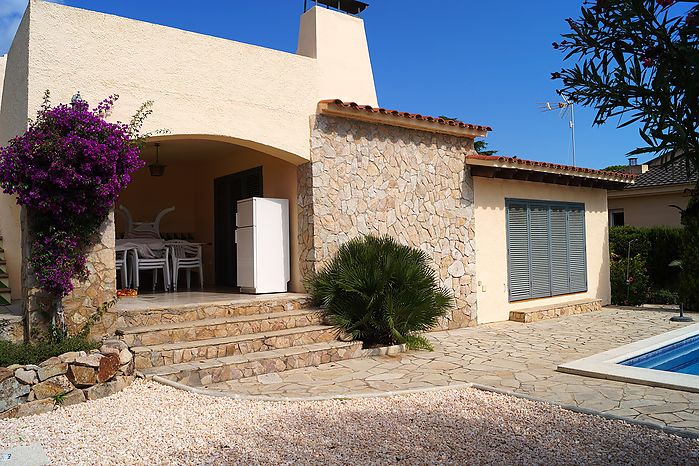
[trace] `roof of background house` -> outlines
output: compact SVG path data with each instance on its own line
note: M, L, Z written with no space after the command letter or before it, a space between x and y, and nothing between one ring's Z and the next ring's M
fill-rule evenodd
M685 158L679 158L673 162L664 166L660 165L650 166L648 170L637 177L634 185L627 188L642 188L658 186L663 186L696 182L698 178L696 170L692 170L687 164Z

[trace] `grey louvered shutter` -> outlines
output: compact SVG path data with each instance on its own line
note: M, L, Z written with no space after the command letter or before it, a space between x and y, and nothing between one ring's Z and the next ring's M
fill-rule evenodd
M531 297L535 298L551 296L551 283L549 225L549 209L548 205L530 203L529 220L530 250L530 269Z
M551 273L551 295L557 295L570 293L569 274L567 215L567 209L562 206L557 206L553 205L551 209L550 217Z
M509 203L507 209L507 224L508 258L509 300L512 301L527 299L531 297L530 287L529 262L529 245L527 203Z
M585 240L585 232L584 209L577 207L571 207L568 211L569 260L570 282L570 293L586 291L587 287L586 253Z

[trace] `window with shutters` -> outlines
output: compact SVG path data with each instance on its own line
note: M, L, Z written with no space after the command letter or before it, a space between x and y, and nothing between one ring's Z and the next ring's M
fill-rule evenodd
M513 301L554 296L587 291L587 275L585 241L585 210L583 204L526 200L506 199L508 267L509 300Z

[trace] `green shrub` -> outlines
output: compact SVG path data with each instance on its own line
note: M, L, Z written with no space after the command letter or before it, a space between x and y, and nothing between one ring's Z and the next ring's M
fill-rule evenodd
M627 284L627 257L614 254L610 263L611 287L612 295L611 299L613 304L624 305L637 305L645 303L648 297L649 285L649 279L646 270L645 262L642 256L639 254L632 256L628 262L628 273L629 279Z
M431 348L427 340L416 334L433 328L453 305L453 298L447 289L439 287L436 274L429 264L429 257L424 251L400 244L393 238L386 236L381 237L367 236L354 239L343 245L331 262L319 272L310 277L306 284L310 293L315 300L323 305L322 312L326 319L356 340L363 340L366 345L387 345L407 343L410 348Z
M89 351L96 348L99 348L101 344L83 336L67 336L59 339L53 338L49 338L31 343L15 343L4 341L0 341L0 367L5 367L14 364L38 364L50 358L67 352L76 351Z
M645 262L651 288L656 290L665 289L678 292L680 273L679 269L670 266L669 264L680 257L682 246L683 228L655 227L648 228L642 227L621 226L610 228L610 252L624 258L627 258L629 242L635 240L631 245L631 256L640 255Z
M652 304L667 304L674 305L679 304L680 299L678 292L664 289L660 289L658 290L651 290L648 297L647 303Z
M680 295L683 303L688 310L699 311L699 196L695 195L690 200L687 207L682 214L682 222L685 228L682 244L681 264Z

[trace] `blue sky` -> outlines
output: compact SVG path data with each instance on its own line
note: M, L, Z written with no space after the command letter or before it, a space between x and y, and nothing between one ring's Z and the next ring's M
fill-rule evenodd
M470 123L490 125L495 129L488 138L489 146L505 155L562 163L571 163L570 132L567 121L554 112L542 113L537 107L542 101L556 100L555 82L550 80L550 72L561 68L563 55L550 46L566 28L565 17L577 16L582 0L481 2L458 0L368 0L370 6L364 15L380 106L429 115L449 115ZM304 0L268 0L263 2L234 0L63 0L62 3L286 51L295 52L299 20ZM630 128L619 130L612 123L600 128L591 128L592 109L576 108L577 165L597 168L626 162L625 154L641 142L636 129ZM27 0L0 0L0 54L6 53Z

